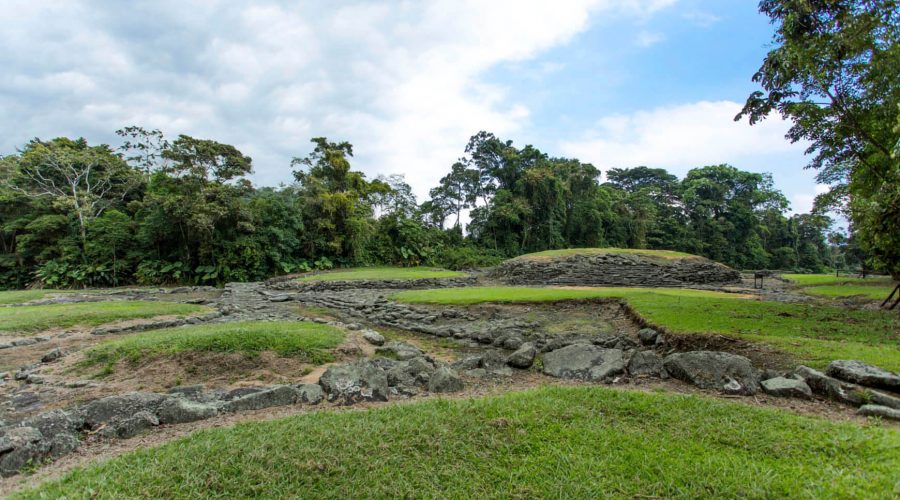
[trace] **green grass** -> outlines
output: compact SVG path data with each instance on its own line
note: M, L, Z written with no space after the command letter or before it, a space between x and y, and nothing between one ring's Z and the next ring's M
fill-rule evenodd
M822 368L834 359L858 359L900 372L900 315L885 311L855 310L818 304L794 304L754 300L739 295L699 290L648 288L585 288L581 289L504 287L478 287L457 289L410 290L393 295L396 300L414 303L447 304L473 304L485 302L526 302L604 298L620 298L626 300L644 319L673 333L688 334L721 334L769 344L775 348L793 355L800 362Z
M342 331L332 326L313 323L295 322L249 322L240 322L191 326L173 329L157 330L133 334L103 343L88 350L85 355L84 365L110 364L123 360L135 362L186 352L207 352L236 353L254 355L264 351L273 351L283 356L301 357L315 364L333 361L334 357L330 351L343 341L344 335Z
M836 277L830 274L786 274L782 276L792 281L802 288L799 290L805 294L828 298L861 298L867 300L883 300L888 297L895 285L892 279L888 277L856 278L845 276Z
M362 268L351 268L332 271L302 277L297 280L302 282L315 281L341 281L364 280L407 280L431 278L448 278L465 276L465 273L429 267L410 267L406 268L394 267L366 267Z
M241 423L230 428L205 430L156 448L145 448L87 468L77 469L58 479L17 494L18 498L171 498L175 497L224 498L578 498L890 498L896 494L900 456L900 433L893 429L832 422L696 396L644 393L595 387L546 387L487 399L437 400L350 412L316 412L273 421Z
M95 326L116 321L167 315L185 315L210 311L207 307L196 305L165 302L135 301L109 301L107 302L91 302L9 307L0 308L0 333L31 333L57 327L65 328L78 325L85 326Z
M31 290L20 290L0 291L0 304L17 304L42 299L52 294L67 293L66 291L50 289L35 289Z
M520 259L549 258L576 255L613 254L632 254L670 259L687 258L699 258L695 255L682 252L666 250L633 249L615 248L574 248L566 249L550 250L522 255L515 258Z

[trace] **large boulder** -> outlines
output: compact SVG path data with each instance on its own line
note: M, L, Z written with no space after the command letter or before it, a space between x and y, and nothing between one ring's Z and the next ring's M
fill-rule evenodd
M664 369L673 377L692 384L703 389L711 389L730 394L754 395L759 391L758 373L746 357L723 352L709 351L693 351L689 352L671 354L664 359Z
M631 357L628 363L627 368L628 373L634 377L642 376L659 377L664 374L662 357L653 350L635 352Z
M900 392L900 375L856 360L837 360L831 362L828 366L825 373L830 376L846 381L870 387L885 389L896 392Z
M794 378L778 377L763 380L760 384L764 392L771 395L781 397L791 397L804 399L808 399L812 398L812 392L809 386L802 380Z
M417 347L409 343L397 341L386 342L383 346L375 348L377 354L402 361L411 359L416 357L423 356L423 352Z
M158 418L160 423L165 424L176 424L192 422L207 419L218 415L218 409L214 405L197 402L182 398L174 397L164 402L160 407L158 411Z
M312 405L318 405L324 398L324 392L320 385L316 384L300 384L295 387L298 393L299 402Z
M579 379L589 381L603 381L624 373L625 367L623 351L618 349L608 349L592 345L582 344L576 344L543 354L543 372L554 377Z
M285 406L297 403L300 399L300 395L297 389L291 386L285 385L278 385L267 389L242 396L229 401L221 406L222 412L231 412L261 409L278 406Z
M39 462L50 450L50 444L44 441L40 431L31 427L17 427L6 430L0 438L0 477L7 477L17 474L24 466Z
M437 393L448 393L460 391L464 389L464 384L455 370L447 366L439 366L431 376L428 382L428 388L430 392Z
M102 433L105 437L127 439L134 437L155 426L159 425L159 420L156 415L148 411L140 411L129 417L114 422L109 426L104 428Z
M831 377L817 370L804 366L799 366L795 371L795 375L803 379L815 393L836 401L855 406L859 406L870 403L895 409L900 409L900 398L889 395Z
M86 425L91 428L96 428L103 424L128 418L141 411L146 411L155 415L161 405L171 397L155 393L139 392L133 392L120 395L106 397L88 403L80 408L80 412Z
M866 416L878 417L890 420L900 421L900 410L878 405L862 405L857 411L857 415Z
M370 360L360 360L354 363L330 366L322 376L319 381L329 401L347 405L363 401L387 401L389 388L385 372L374 365Z
M531 367L537 354L537 350L532 342L520 344L522 345L506 359L506 364L515 368L526 369Z

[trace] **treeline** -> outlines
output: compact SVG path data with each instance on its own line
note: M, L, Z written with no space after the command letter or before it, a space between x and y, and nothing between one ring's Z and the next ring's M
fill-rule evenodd
M294 183L276 188L253 186L246 176L252 172L252 160L233 146L183 135L170 142L159 131L130 127L119 131L122 146L90 145L83 139L32 140L15 154L0 158L0 288L17 288L38 282L45 286L70 287L176 283L212 284L263 279L274 275L339 266L375 264L429 264L458 268L493 264L508 256L554 248L607 246L675 249L703 255L736 267L820 270L858 260L838 234L825 239L831 221L816 215L785 216L788 204L767 175L744 172L724 164L693 169L681 180L659 168L611 169L602 185L598 169L577 160L551 157L530 145L520 149L484 131L472 137L460 159L421 205L401 176L370 178L351 168L352 145L315 137L313 152L291 161ZM471 221L463 232L467 213Z

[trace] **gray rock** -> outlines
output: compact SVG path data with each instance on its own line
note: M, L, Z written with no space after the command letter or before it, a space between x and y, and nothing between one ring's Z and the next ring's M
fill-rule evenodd
M251 410L255 410L278 406L284 406L297 403L300 399L299 391L293 387L285 385L271 387L267 389L236 398L228 402L221 406L221 411L226 412L231 412Z
M396 341L391 341L376 349L376 353L384 356L403 361L406 360L423 355L423 352L417 347L408 343Z
M101 425L110 422L129 418L139 412L145 411L155 415L160 406L171 396L152 393L140 392L134 392L121 395L111 396L90 402L80 408L80 412L86 425L91 428L96 428Z
M690 352L671 354L664 359L664 368L673 377L692 384L703 389L714 389L725 393L751 395L756 394L759 390L758 374L746 357L723 352L707 351L694 351Z
M81 445L81 441L78 435L70 433L61 433L53 436L49 441L50 448L48 452L50 457L55 459L66 455L76 450Z
M155 414L148 411L139 411L130 417L118 421L103 430L102 434L106 437L114 437L122 439L130 439L155 426L159 425L159 421Z
M205 390L205 386L201 384L194 384L196 385L179 386L169 389L167 393L175 395L180 395L186 398L196 401L202 398Z
M321 386L317 384L302 384L295 386L298 394L298 401L305 404L316 405L320 403L325 397L324 392Z
M162 404L157 412L160 424L176 424L185 423L208 419L218 414L218 409L213 405L201 403L178 397L174 397L169 399Z
M473 369L465 370L464 374L468 377L477 378L484 378L488 376L488 372L482 368L477 368Z
M31 417L24 420L21 425L25 427L30 427L39 430L43 436L51 437L59 434L74 433L79 432L84 423L82 418L75 412L68 412L58 409L42 413Z
M524 343L505 360L507 364L515 368L526 369L531 367L537 354L537 350L533 343Z
M373 330L365 330L362 334L363 338L368 342L373 345L378 346L383 346L386 340L383 335Z
M363 401L387 401L388 391L388 384L385 372L374 365L370 360L359 360L355 363L330 366L322 376L319 381L329 401L336 401L341 404L348 405Z
M50 351L44 354L41 359L41 362L45 363L49 363L55 361L63 356L63 352L59 348L55 348Z
M521 335L516 334L512 334L503 339L501 345L504 349L513 350L517 350L521 348L525 342Z
M854 360L837 360L831 362L826 369L826 374L833 377L846 381L870 387L885 389L897 392L900 392L900 375L888 371L878 367Z
M650 346L655 344L659 335L657 331L651 328L644 328L639 331L638 334L639 339L642 345Z
M545 374L562 378L571 378L592 381L600 381L607 380L624 373L625 369L623 351L616 349L608 349L592 345L582 344L575 344L547 353L543 355L543 370Z
M777 377L762 380L760 384L764 392L771 395L781 397L791 397L804 399L808 399L812 398L812 392L810 388L804 381L793 378Z
M814 393L821 395L834 400L855 406L859 406L868 402L866 392L862 387L830 377L819 371L805 366L799 366L795 371L795 375L804 380Z
M43 437L39 430L29 427L17 427L6 431L0 439L0 476L7 477L17 474L24 466L40 461L49 451L51 445L42 441Z
M464 384L455 370L447 366L439 366L431 376L428 382L428 391L435 393L448 393L460 391L464 389Z
M627 366L627 370L630 375L636 377L642 376L659 377L663 376L663 361L660 355L651 350L635 352L631 357Z
M279 294L281 295L276 295L269 297L269 301L277 303L290 301L291 299L290 295L284 294Z
M867 404L862 406L857 410L857 414L863 416L868 416L879 417L891 420L900 421L900 409L896 409L878 405Z

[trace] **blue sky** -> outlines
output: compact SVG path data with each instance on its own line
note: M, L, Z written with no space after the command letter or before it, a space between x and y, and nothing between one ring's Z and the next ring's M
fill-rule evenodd
M370 175L403 173L421 199L449 168L473 133L484 129L522 145L529 143L552 154L577 157L602 168L650 165L683 175L692 167L720 163L771 174L798 212L808 210L817 189L811 172L804 170L803 145L791 145L782 138L788 125L776 117L754 127L730 120L755 86L750 80L770 44L772 28L750 0L500 0L492 1L458 0L350 2L268 0L251 2L229 1L13 0L0 17L0 152L9 153L32 137L84 136L93 142L118 143L113 131L129 124L162 129L169 137L182 133L232 143L254 158L256 183L272 185L290 180L289 159L310 152L309 138L320 135L353 142L357 155L353 165Z

